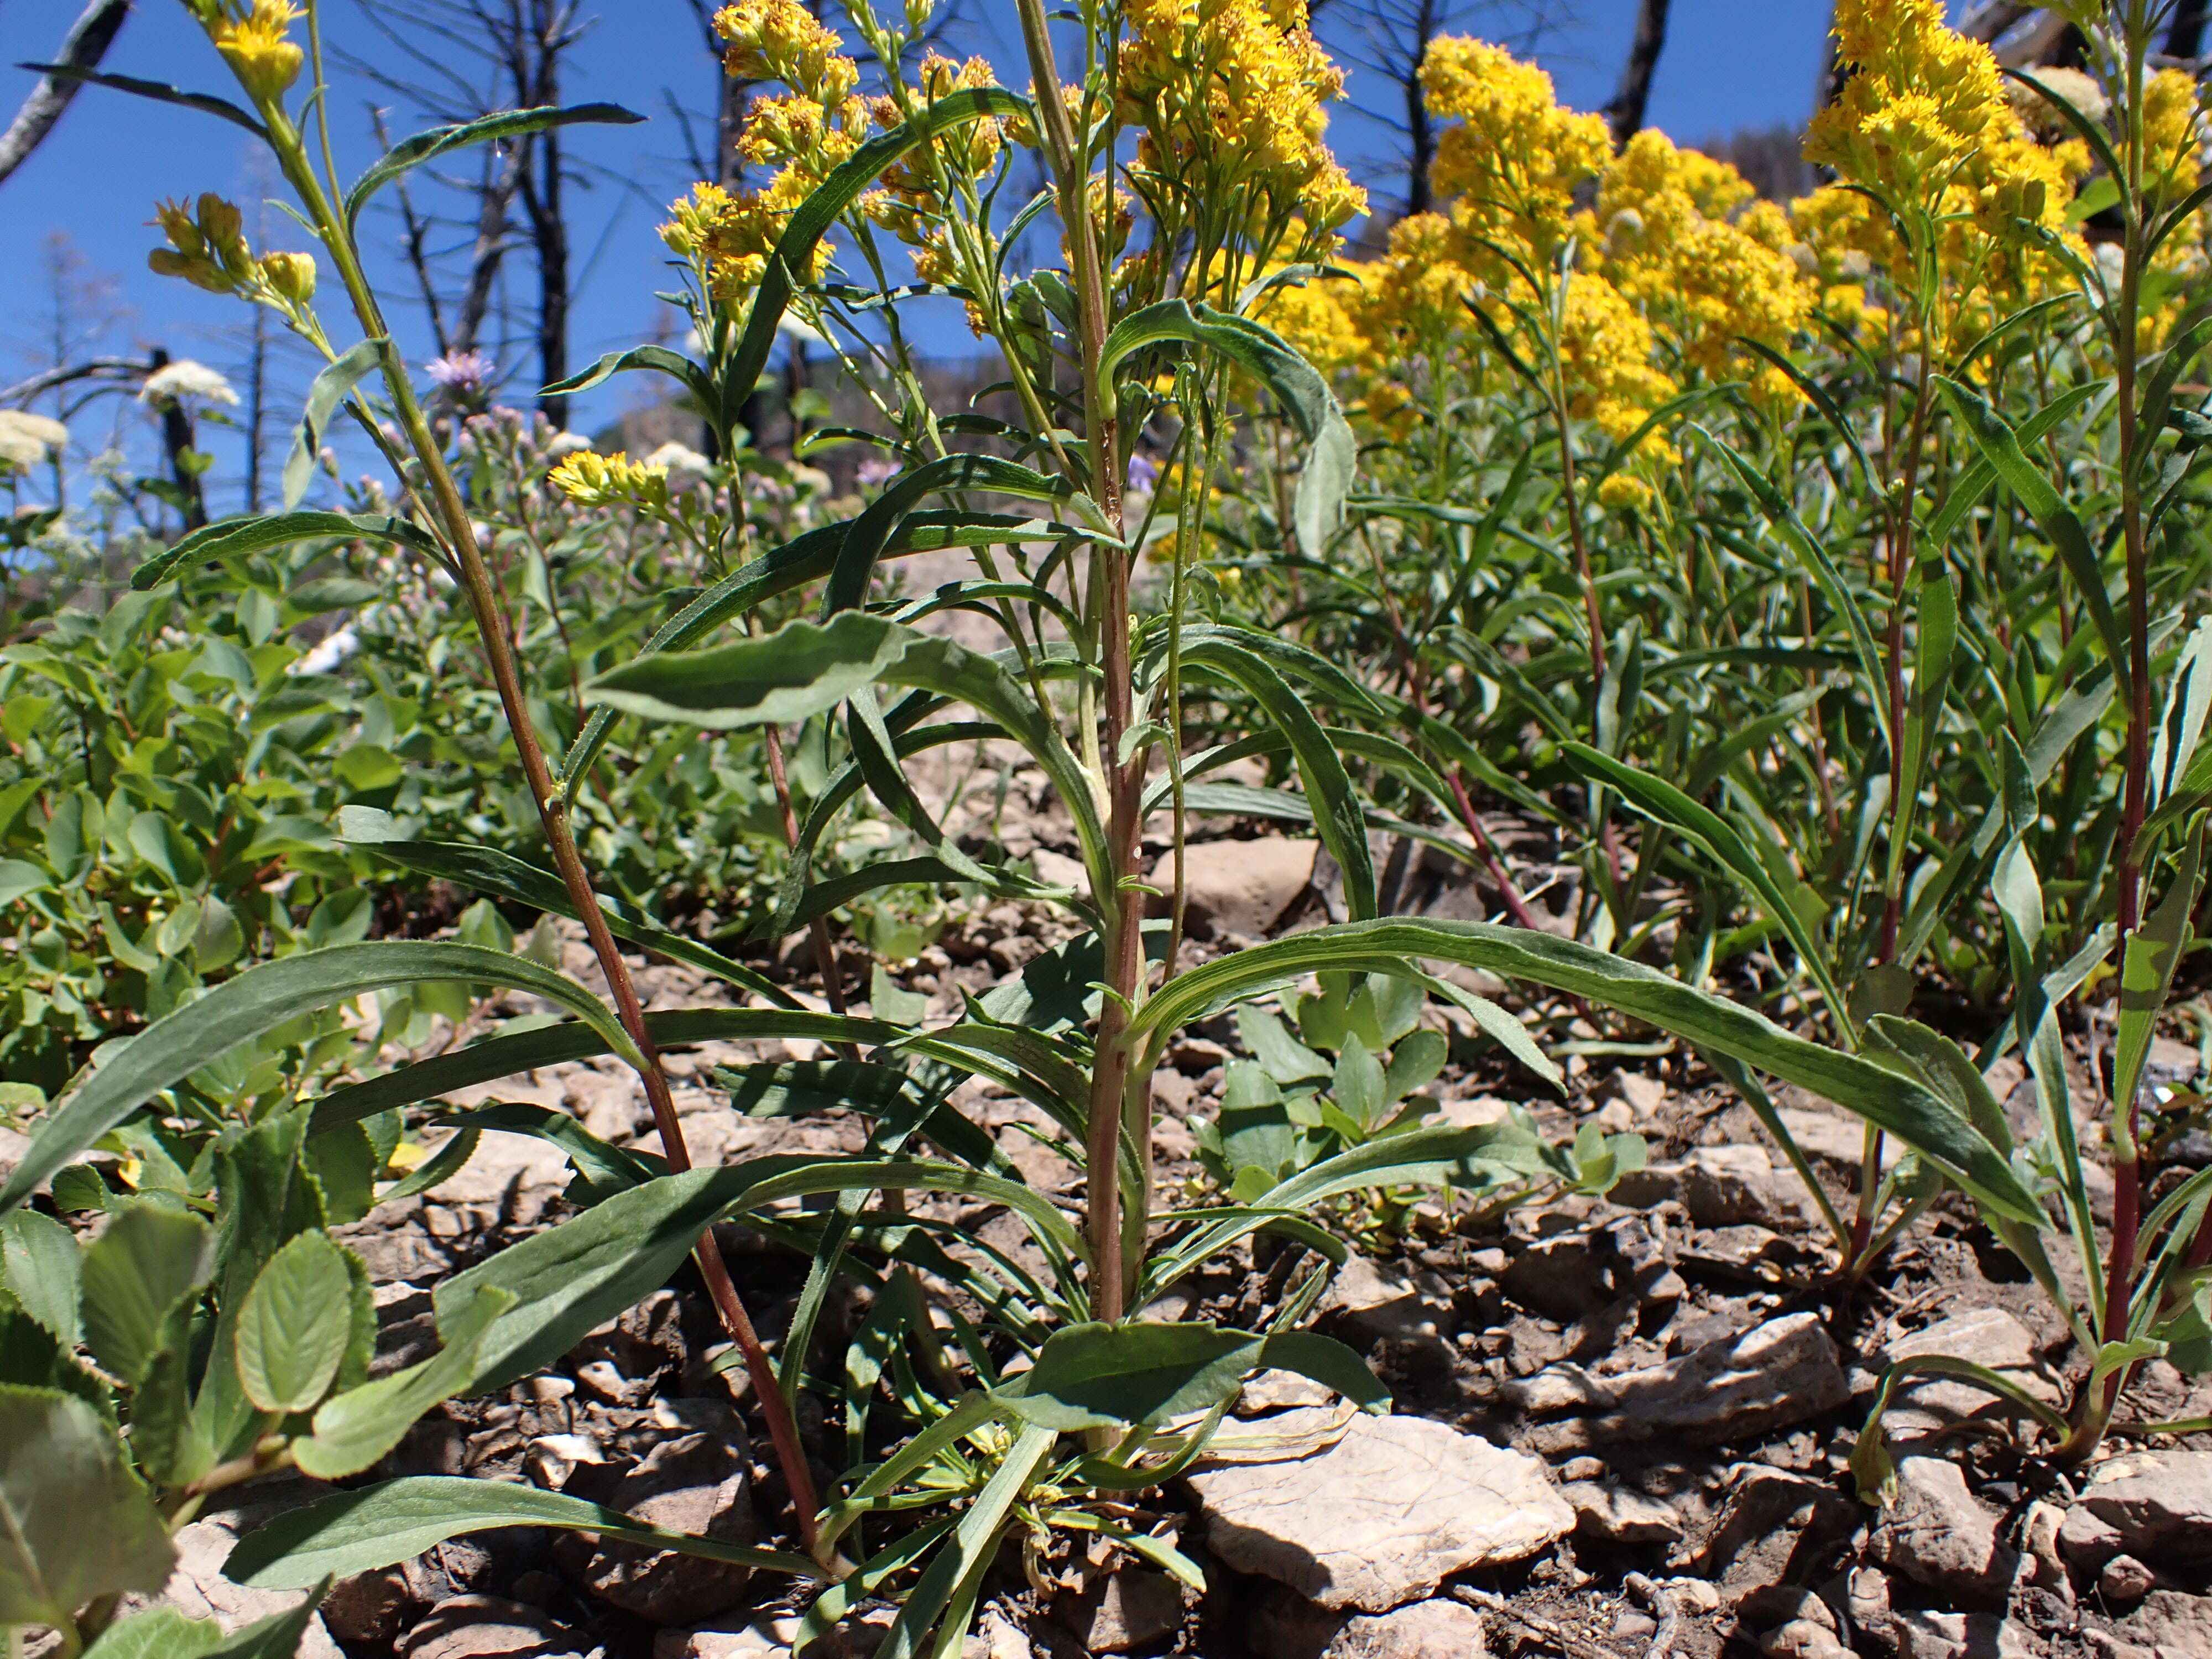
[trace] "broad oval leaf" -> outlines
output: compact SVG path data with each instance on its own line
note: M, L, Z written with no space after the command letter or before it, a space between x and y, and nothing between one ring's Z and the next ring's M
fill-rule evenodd
M126 1382L136 1384L165 1345L162 1328L178 1305L206 1286L213 1270L213 1234L207 1224L189 1212L143 1200L125 1205L84 1254L82 1280L82 1318L87 1347L102 1367Z
M82 1607L98 1599L130 1591L159 1592L175 1559L167 1530L147 1492L126 1467L114 1433L85 1401L52 1391L0 1384L0 1626L65 1626Z
M234 1334L236 1367L246 1395L258 1410L287 1414L310 1410L319 1402L336 1378L350 1335L350 1281L343 1251L321 1231L299 1233L280 1249L259 1273L238 1314Z

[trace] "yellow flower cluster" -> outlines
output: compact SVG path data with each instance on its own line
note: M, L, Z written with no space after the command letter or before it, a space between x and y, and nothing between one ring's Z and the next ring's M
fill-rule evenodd
M203 15L210 37L241 84L258 103L274 103L296 82L305 60L301 46L289 39L289 26L303 14L288 0L253 0L249 10L234 16L217 7Z
M244 235L240 209L211 191L200 196L196 211L179 202L156 204L156 219L171 246L149 252L147 264L158 275L179 276L210 292L240 295L295 314L311 300L316 287L317 267L311 253L274 252L254 257Z
M1795 205L1794 213L1821 261L1824 278L1850 276L1840 258L1853 252L1897 276L1905 289L1917 260L1933 259L1946 283L1936 315L1914 319L1936 349L1987 326L1996 306L2010 307L2067 284L2066 269L2047 243L2068 235L2064 214L2089 158L2078 141L2048 146L2039 142L2009 96L1989 48L1945 27L1941 0L1838 0L1834 20L1839 57L1851 71L1836 99L1814 118L1805 144L1808 159L1833 169L1844 183L1875 192L1919 230L1913 246L1901 242L1890 216L1864 202L1835 202L1832 188Z
M1572 276L1567 287L1559 346L1563 374L1569 391L1569 413L1589 421L1609 438L1624 438L1678 389L1674 381L1653 366L1656 342L1650 322L1616 286L1601 276L1583 271Z
M605 455L586 450L568 454L549 473L549 482L574 502L586 506L630 505L665 509L668 502L668 468L629 459L624 451Z
M757 81L780 80L826 107L841 104L859 83L858 65L840 53L842 40L795 0L740 0L716 13L713 26L726 44L726 70L732 77Z
M1524 258L1547 263L1556 256L1572 223L1574 191L1601 171L1613 150L1603 119L1560 108L1549 75L1489 42L1443 36L1431 42L1419 71L1430 108L1436 115L1456 122L1439 139L1431 178L1438 195L1456 198L1453 218L1470 245L1462 262L1485 276L1498 261L1482 244L1495 244Z
M1326 104L1341 96L1345 77L1310 33L1305 0L1129 0L1117 67L1120 112L1125 123L1139 130L1137 168L1179 196L1218 204L1243 191L1256 216L1296 213L1318 231L1332 230L1367 210L1366 193L1346 174L1325 143Z
M1752 186L1732 167L1696 152L1679 149L1662 132L1648 129L1637 135L1600 174L1595 209L1577 221L1586 261L1662 325L1678 362L1711 377L1724 377L1742 362L1739 337L1781 351L1811 322L1817 288L1791 254L1795 237L1785 216L1773 204L1753 201ZM1756 392L1788 401L1797 396L1788 378L1770 366L1753 375Z

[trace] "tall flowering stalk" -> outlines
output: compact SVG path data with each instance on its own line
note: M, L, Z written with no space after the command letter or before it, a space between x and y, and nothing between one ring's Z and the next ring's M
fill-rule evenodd
M406 495L421 503L440 558L463 590L556 868L638 1057L636 1066L670 1168L686 1170L692 1161L639 996L574 840L567 801L537 734L514 651L511 626L498 586L484 563L468 508L362 265L349 204L331 159L318 5L258 0L240 11L223 0L185 0L248 96L282 173L336 271L390 400L398 440L376 434ZM297 253L248 257L235 210L206 197L196 222L173 210L161 215L173 246L155 252L154 266L272 307L336 365L341 361L313 311L314 261ZM702 1236L694 1255L719 1316L741 1352L769 1426L803 1539L811 1547L817 1500L794 1421L775 1382L775 1371L710 1231ZM287 102L304 69L308 75L319 155ZM304 16L308 34L304 47L290 30ZM339 387L349 391L366 363Z

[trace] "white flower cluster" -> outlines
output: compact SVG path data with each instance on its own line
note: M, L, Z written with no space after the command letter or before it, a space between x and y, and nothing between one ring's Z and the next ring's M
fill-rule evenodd
M50 452L58 453L69 439L68 428L60 422L26 411L0 410L0 463L16 471L27 471L45 460Z

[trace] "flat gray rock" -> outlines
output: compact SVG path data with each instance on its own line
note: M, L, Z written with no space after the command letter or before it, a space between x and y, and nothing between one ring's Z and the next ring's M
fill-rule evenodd
M1820 1415L1847 1402L1850 1394L1837 1348L1816 1315L1807 1311L1768 1322L1741 1334L1706 1344L1664 1364L1604 1379L1579 1376L1577 1391L1603 1413L1534 1426L1528 1442L1547 1454L1572 1451L1627 1439L1662 1437L1688 1446L1705 1446L1754 1437Z
M1483 1620L1473 1607L1445 1597L1416 1602L1379 1615L1358 1615L1347 1621L1326 1650L1322 1659L1487 1659Z
M2121 1553L2133 1556L2157 1569L2200 1569L2212 1563L2212 1453L2185 1451L2131 1452L2106 1461L2090 1472L2088 1484L2068 1511L2059 1532L2059 1547L2075 1565L2094 1571Z
M1539 1460L1423 1419L1360 1415L1329 1448L1292 1460L1201 1468L1188 1478L1200 1501L1207 1544L1232 1569L1275 1578L1325 1607L1380 1613L1431 1594L1446 1577L1469 1569L1525 1559L1574 1529L1577 1517ZM1291 1429L1304 1417L1325 1423L1326 1412L1296 1412L1270 1420L1269 1426Z
M2020 1553L1999 1541L1999 1517L1973 1498L1960 1465L1940 1457L1906 1457L1898 1462L1898 1489L1871 1540L1876 1559L1928 1588L1984 1599L2001 1599L2015 1575Z

